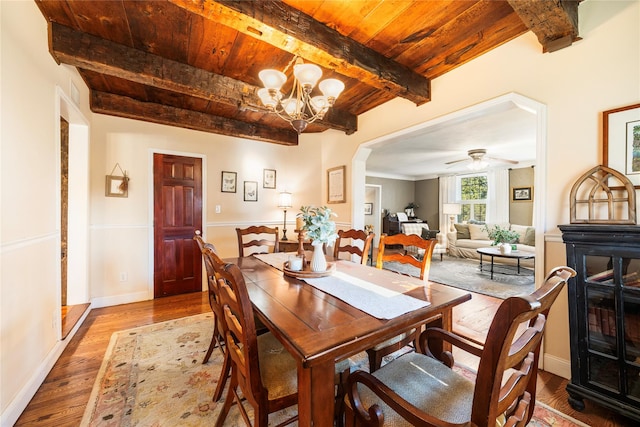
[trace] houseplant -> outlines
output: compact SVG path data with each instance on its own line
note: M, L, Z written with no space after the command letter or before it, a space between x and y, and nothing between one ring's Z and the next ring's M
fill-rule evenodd
M501 252L506 253L510 253L512 249L515 249L515 243L517 243L519 239L519 234L515 231L504 228L498 225L491 226L486 225L484 227L488 234L489 238L493 240L492 245L496 245L500 246Z
M332 216L338 216L325 206L321 207L302 206L297 217L302 219L302 230L306 233L306 237L311 241L314 248L313 255L310 264L312 271L325 271L327 267L326 260L323 250L323 244L332 244L337 237L335 221L332 221Z

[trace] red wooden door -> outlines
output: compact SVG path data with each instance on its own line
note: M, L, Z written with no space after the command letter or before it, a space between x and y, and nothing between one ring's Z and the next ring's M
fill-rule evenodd
M154 154L154 298L198 291L202 291L201 272L201 254L197 245L193 238L196 229L202 230L202 159L163 154Z

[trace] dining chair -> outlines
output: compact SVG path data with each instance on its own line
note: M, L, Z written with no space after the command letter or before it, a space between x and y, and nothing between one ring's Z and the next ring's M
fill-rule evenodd
M218 322L218 314L216 308L218 304L216 301L217 297L212 289L212 280L214 276L214 272L212 263L209 257L205 253L205 248L208 248L214 252L216 252L215 248L212 244L205 241L202 236L200 230L196 230L193 238L197 243L202 255L205 268L208 287L208 296L209 304L215 316L214 331L209 347L202 363L206 364L210 358L214 348L218 346L224 355L224 351L222 347L223 339L217 324Z
M338 236L334 244L334 259L339 259L340 253L346 253L350 255L356 255L360 257L361 264L366 265L368 261L370 249L376 233L368 233L364 230L350 229L348 230L340 230L337 232ZM362 241L362 248L354 244L358 241Z
M398 272L384 263L391 262L396 262L416 267L419 271L419 276L421 280L427 280L428 278L433 249L437 243L436 239L426 240L417 235L407 235L400 233L389 236L385 234L381 235L377 253L376 267L380 269L388 269ZM388 355L401 349L416 339L417 329L413 328L366 350L369 361L370 371L373 372L380 368L383 358ZM405 250L406 247L415 247L425 252L421 259L416 258L416 253ZM389 248L389 246L402 246L402 249ZM425 324L435 319L428 319Z
M214 254L212 258L217 277L223 313L223 323L226 347L231 360L231 374L229 388L222 408L216 421L216 427L222 426L232 405L236 403L247 425L251 426L248 414L243 404L246 400L254 409L254 426L267 427L269 414L279 411L297 404L298 400L297 373L297 364L295 360L272 333L257 334L254 319L252 306L243 276L238 266L234 264L225 263ZM336 409L337 425L342 426L346 380L350 371L349 359L336 363L336 374L334 380L337 386L336 401ZM284 426L297 420L297 414L278 425Z
M570 267L558 267L549 273L541 287L530 295L511 297L501 303L492 321L483 345L440 328L428 328L419 336L420 346L425 352L408 353L387 364L372 374L362 371L353 372L348 381L347 393L348 397L345 407L347 426L378 426L383 425L402 426L416 425L427 426L463 426L493 427L498 425L525 426L531 419L535 405L537 372L541 342L549 310L568 279L576 274ZM429 346L443 340L479 358L479 366L474 380L453 368L455 361L450 351L439 352Z
M219 276L216 271L215 264L219 259L212 244L205 244L202 250L202 254L207 272L208 294L210 306L214 315L214 327L211 342L203 360L203 364L208 362L214 348L218 347L222 355L223 361L218 381L213 396L213 401L219 401L222 396L224 388L229 377L231 369L231 359L228 350L225 346L226 342L223 334L224 328L224 315L221 302L218 281Z
M245 257L245 248L252 248L246 256L256 253L279 252L279 230L277 226L273 228L265 226L251 226L243 229L236 227L239 257Z

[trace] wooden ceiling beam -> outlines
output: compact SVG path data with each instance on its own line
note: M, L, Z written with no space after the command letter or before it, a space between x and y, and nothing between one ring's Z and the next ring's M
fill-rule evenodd
M534 32L543 48L543 52L552 52L569 46L574 42L580 39L578 32L578 5L583 0L561 0L557 1L539 0L508 0L510 5L529 29Z
M430 80L385 56L343 35L309 16L282 2L269 0L259 1L173 0L169 0L176 5L213 21L224 25L309 61L338 73L358 80L376 88L410 100L418 105L430 101Z
M93 112L177 127L260 141L289 146L298 146L298 134L293 130L258 125L232 119L215 116L204 113L148 102L139 101L132 98L98 91L91 91L90 106Z
M49 38L50 52L57 62L166 90L237 107L265 111L257 95L257 87L240 81L119 44L52 22L49 26ZM317 124L351 134L357 130L357 117L349 112L335 110L317 122Z

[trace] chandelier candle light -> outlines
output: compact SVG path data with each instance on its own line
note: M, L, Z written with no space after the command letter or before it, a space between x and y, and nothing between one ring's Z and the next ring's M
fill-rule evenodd
M305 130L308 124L323 118L329 108L333 106L337 98L344 89L344 83L336 79L325 79L319 83L319 88L323 95L311 96L311 92L322 75L322 70L317 65L304 63L300 57L295 56L283 72L273 69L260 70L259 77L265 87L257 91L258 95L265 106L280 117L290 123L299 135ZM281 89L287 80L286 72L294 60L293 70L294 79L289 97L284 100Z
M291 193L286 191L280 192L279 196L278 207L284 209L284 213L283 234L282 241L287 241L286 232L287 231L286 226L286 217L287 209L292 207L292 200Z

